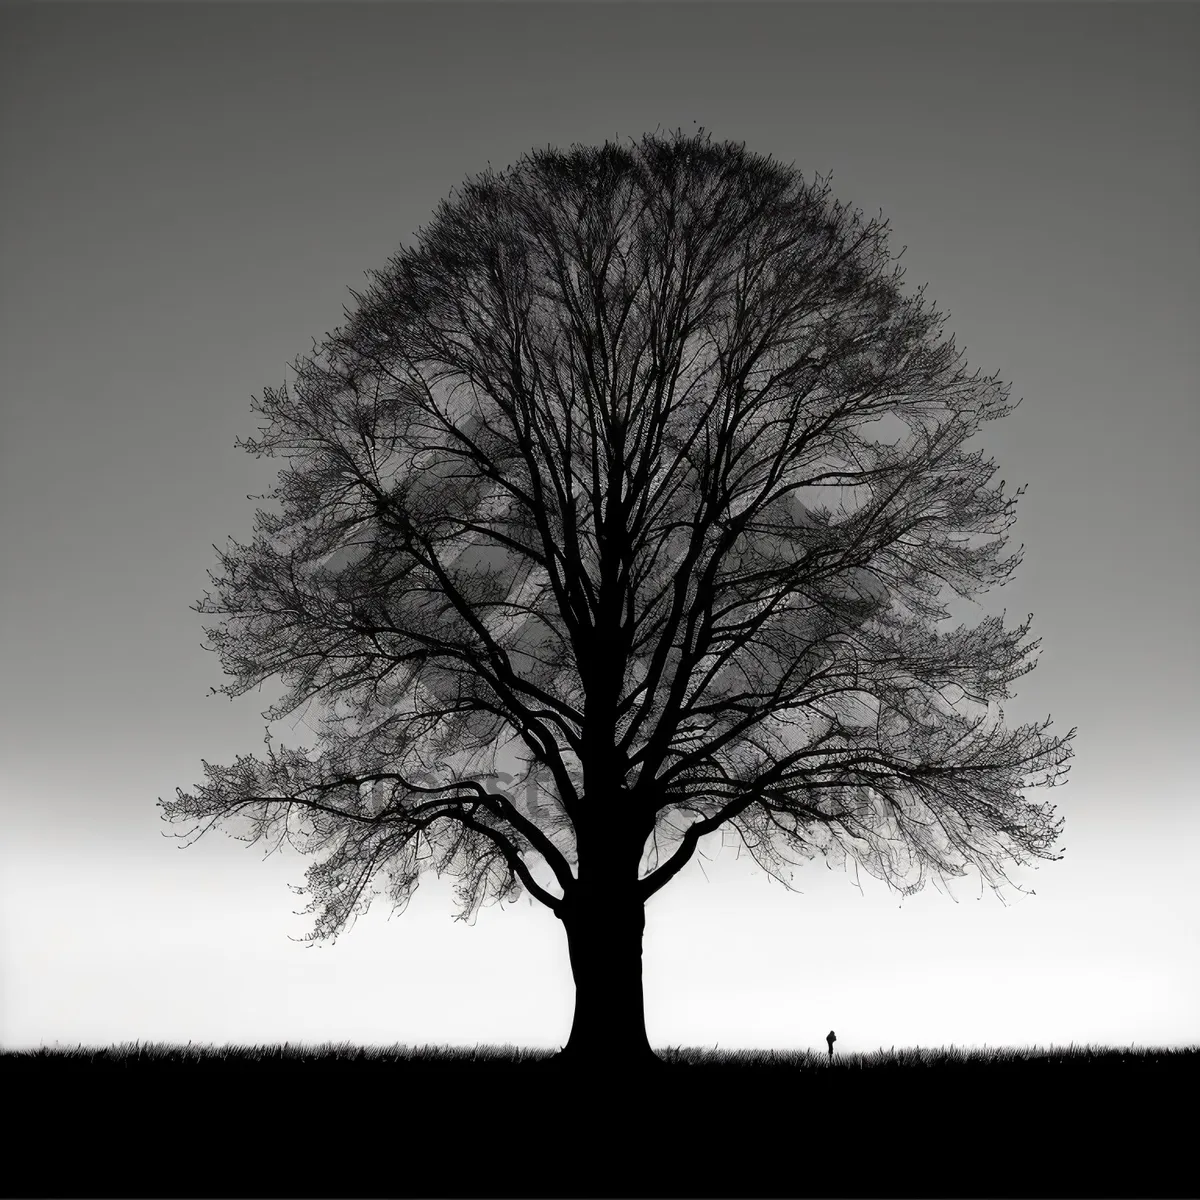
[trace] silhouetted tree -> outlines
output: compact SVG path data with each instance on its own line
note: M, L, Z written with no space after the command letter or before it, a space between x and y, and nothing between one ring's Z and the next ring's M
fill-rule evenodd
M501 174L489 170L440 205L430 228L377 273L343 326L295 363L295 387L263 391L263 436L238 445L291 460L271 494L281 513L257 512L253 545L233 544L198 611L226 617L209 635L237 696L277 674L291 691L263 717L274 721L312 700L324 706L319 753L279 748L206 771L207 783L162 805L166 819L246 820L251 841L276 832L325 857L306 872L317 939L336 936L384 874L392 901L403 908L426 865L457 878L463 917L523 889L563 920L577 992L567 1059L649 1060L640 972L645 903L691 860L702 837L728 825L776 878L812 854L847 856L904 891L972 866L999 887L1006 863L1051 857L1062 822L1022 791L1060 781L1072 736L1049 738L1050 723L1004 730L998 702L1032 666L1029 624L939 628L949 593L971 598L1008 577L1021 555L1002 556L1017 497L991 483L996 464L964 445L982 424L1010 412L1005 386L966 370L920 291L905 297L884 221L867 221L789 168L703 134L532 153ZM517 742L530 758L523 790L497 788L496 751Z

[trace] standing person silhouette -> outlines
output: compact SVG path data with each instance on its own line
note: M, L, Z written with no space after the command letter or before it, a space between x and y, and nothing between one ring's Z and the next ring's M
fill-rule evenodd
M833 1048L833 1043L837 1040L834 1031L831 1030L827 1036L826 1041L827 1041L830 1064L832 1062Z

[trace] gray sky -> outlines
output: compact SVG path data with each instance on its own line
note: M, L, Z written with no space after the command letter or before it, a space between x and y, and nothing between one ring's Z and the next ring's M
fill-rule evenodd
M162 836L155 800L201 780L200 758L223 764L262 748L264 710L280 688L232 702L205 694L226 681L193 613L225 536L248 539L255 503L282 465L233 448L258 428L249 397L290 377L286 364L341 321L348 290L416 233L456 183L532 149L698 125L812 173L832 171L835 196L890 219L913 288L924 281L974 367L999 372L1024 404L980 439L1010 483L1027 483L1013 540L1027 545L1021 572L983 611L1034 612L1042 662L1006 709L1010 724L1054 716L1056 733L1079 726L1070 784L1050 794L1067 820L1064 861L1015 875L1037 894L1002 903L972 879L901 902L878 882L810 865L792 896L728 852L688 869L650 903L644 953L651 1043L820 1047L832 1026L842 1053L898 1044L1195 1043L1200 1040L1200 817L1196 785L1197 383L1198 9L1188 5L332 4L44 5L0 9L0 550L0 1044L321 1041L563 1044L569 1031L572 991L561 924L537 908L486 909L473 929L452 921L448 886L429 880L399 919L381 902L333 947L301 948L304 859L251 850L215 830L186 851ZM289 718L272 729L285 744L312 736Z

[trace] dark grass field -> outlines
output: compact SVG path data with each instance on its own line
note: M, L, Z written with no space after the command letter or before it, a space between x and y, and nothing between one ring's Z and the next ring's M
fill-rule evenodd
M889 1050L867 1055L767 1052L660 1051L661 1065L633 1076L619 1071L584 1074L554 1062L550 1052L503 1048L364 1049L347 1046L226 1048L138 1046L99 1050L10 1052L0 1055L0 1084L10 1116L2 1121L6 1196L548 1197L585 1196L1139 1197L1200 1195L1194 1115L1200 1051L1072 1047L971 1053L951 1049Z

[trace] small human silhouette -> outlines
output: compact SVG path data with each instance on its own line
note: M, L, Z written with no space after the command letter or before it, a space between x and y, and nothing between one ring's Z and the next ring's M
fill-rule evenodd
M836 1040L836 1034L831 1030L827 1036L826 1040L827 1042L830 1062L832 1061L833 1049L833 1044Z

